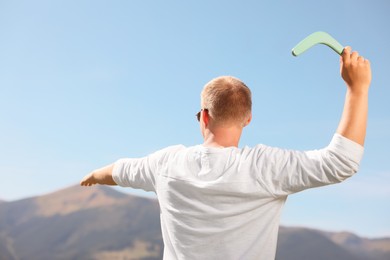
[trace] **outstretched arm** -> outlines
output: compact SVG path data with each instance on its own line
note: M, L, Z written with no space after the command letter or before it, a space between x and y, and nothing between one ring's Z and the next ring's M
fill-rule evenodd
M363 146L366 134L368 107L368 93L371 80L371 70L369 61L358 54L358 52L351 52L351 47L346 47L340 59L340 65L341 75L347 85L347 89L343 113L337 130L337 133Z
M115 164L111 164L109 165L99 169L97 169L85 176L80 183L81 186L91 186L95 184L110 185L117 185L113 179L112 177L112 173L114 165Z

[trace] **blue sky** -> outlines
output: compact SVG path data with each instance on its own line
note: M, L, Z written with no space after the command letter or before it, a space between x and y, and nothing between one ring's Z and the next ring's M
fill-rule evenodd
M282 224L340 231L345 230L369 237L390 236L390 172L388 147L390 143L389 66L390 52L389 1L173 1L0 1L0 199L13 200L44 194L75 184L88 172L123 157L140 157L166 146L176 144L195 145L202 141L194 114L200 109L199 94L204 84L216 76L233 75L243 80L253 91L253 121L245 130L240 146L253 146L259 143L298 150L317 149L327 145L337 127L343 105L345 86L339 75L339 57L330 49L320 44L298 57L291 56L292 47L310 33L321 30L330 33L343 45L350 45L372 62L373 78L370 97L369 125L364 157L359 174L341 184L307 191L290 196L282 217Z

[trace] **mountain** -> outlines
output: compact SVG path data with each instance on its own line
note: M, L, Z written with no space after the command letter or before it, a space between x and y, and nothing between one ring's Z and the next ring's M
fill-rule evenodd
M365 259L390 259L390 247L389 249L390 242L390 238L375 239L371 239L363 238L359 237L354 234L347 232L342 232L338 233L327 233L327 236L334 242L353 252L358 255Z
M74 259L162 259L163 247L159 218L159 208L157 200L128 195L105 186L84 187L74 186L50 194L16 201L0 203L0 260L33 259L39 260ZM279 232L278 247L276 259L281 260L298 260L306 259L381 260L390 259L390 238L376 239L362 238L350 233L342 232L338 233L321 231L305 228L281 227Z
M390 238L378 239L371 239L361 238L351 233L344 232L336 233L326 232L312 229L304 228L281 227L279 232L278 245L278 249L276 259L308 259L325 260L332 259L355 260L386 260L390 259Z
M88 188L75 186L48 195L0 204L0 259L29 259L33 260L56 259L116 259L126 255L131 255L133 259L161 259L163 247L159 219L159 209L157 201L150 199L129 196L107 187L97 186Z

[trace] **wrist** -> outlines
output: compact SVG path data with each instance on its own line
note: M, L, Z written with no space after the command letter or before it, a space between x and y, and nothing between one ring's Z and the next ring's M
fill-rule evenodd
M116 185L112 178L112 174L113 164L112 164L96 170L92 172L92 176L95 182L99 184L106 185Z
M369 92L369 87L364 85L352 85L354 86L348 85L347 94L351 96L362 97L367 97Z

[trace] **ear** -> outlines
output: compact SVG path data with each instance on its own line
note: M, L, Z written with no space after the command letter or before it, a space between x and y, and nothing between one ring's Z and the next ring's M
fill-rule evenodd
M245 127L250 124L250 123L252 119L252 114L251 112L248 118L244 124L244 128Z
M205 126L208 126L210 119L208 112L208 110L204 109L200 112L202 113L202 117L201 117L203 122Z

